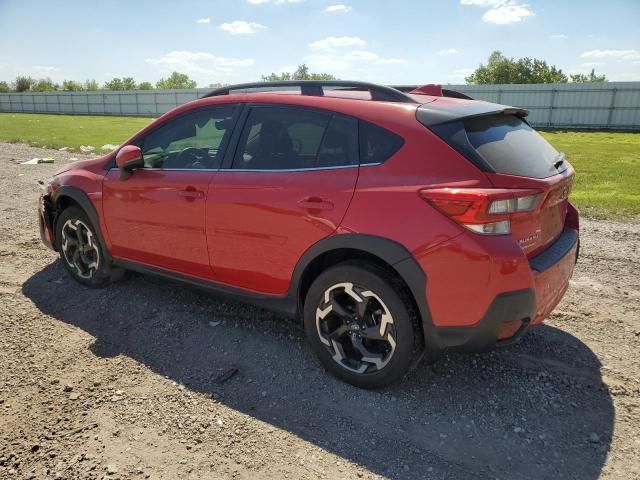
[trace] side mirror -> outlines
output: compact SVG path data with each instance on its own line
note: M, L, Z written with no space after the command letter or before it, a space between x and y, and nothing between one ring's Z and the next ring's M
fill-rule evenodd
M141 149L139 147L132 145L126 145L120 149L116 156L116 165L121 171L120 179L125 180L131 176L133 170L135 169L144 167L144 162Z

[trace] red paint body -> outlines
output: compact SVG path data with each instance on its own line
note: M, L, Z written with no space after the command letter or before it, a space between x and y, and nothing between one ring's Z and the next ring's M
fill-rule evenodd
M418 105L289 94L255 93L213 97L192 102L167 113L122 145L131 144L141 135L180 114L202 106L228 103L283 104L327 109L374 123L403 137L406 142L395 155L381 165L296 172L213 170L203 171L137 170L129 179L121 180L112 155L70 165L56 176L50 192L61 186L75 186L87 193L100 217L99 227L112 256L267 295L285 295L289 290L294 270L304 253L323 238L348 233L368 234L390 239L407 248L427 275L426 297L435 327L472 326L482 318L494 298L503 293L533 288L536 293L537 311L532 323L539 323L552 311L566 290L575 260L575 249L554 266L540 274L530 268L529 259L543 251L567 228L578 229L577 213L560 191L571 183L574 175L572 167L560 175L539 179L484 173L415 119ZM512 216L512 235L484 236L467 230L429 204L419 193L422 188L534 189L543 196L535 211ZM466 102L419 94L421 102ZM521 247L517 238L532 237Z

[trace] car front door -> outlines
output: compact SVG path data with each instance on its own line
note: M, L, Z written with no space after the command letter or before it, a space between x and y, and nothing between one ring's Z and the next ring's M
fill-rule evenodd
M334 233L345 215L357 181L359 164L358 157L357 120L327 111L289 106L253 105L248 108L232 161L217 173L210 187L207 210L207 234L210 257L216 281L261 293L284 294L288 289L292 272L303 253L316 242Z
M103 185L103 209L105 222L112 248L112 256L187 274L210 278L211 274L205 231L205 211L209 185L215 173L219 168L235 119L236 106L230 104L198 109L169 120L133 142L142 149L145 167L137 170L128 179L121 179L119 170L114 168L107 173Z

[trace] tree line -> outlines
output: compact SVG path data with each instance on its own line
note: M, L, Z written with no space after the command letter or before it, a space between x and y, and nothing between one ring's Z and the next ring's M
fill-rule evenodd
M594 83L607 81L606 76L596 74L593 68L589 74L580 73L567 75L560 69L552 65L548 65L546 61L527 57L516 60L506 57L499 51L494 51L489 57L486 65L482 64L469 76L464 79L469 84L523 84L546 83L566 83L570 81L577 83Z
M567 76L562 70L542 60L526 57L517 60L505 57L500 51L494 51L489 57L486 64L480 64L473 73L464 79L469 84L521 84L544 83L566 83L570 81L579 83L594 82L607 82L606 75L598 74L592 69L589 74L571 74ZM19 76L10 84L5 81L0 81L0 93L17 92L91 91L104 90L118 90L187 89L196 88L196 82L186 74L175 71L168 77L159 79L154 85L147 81L137 83L133 77L114 78L106 82L101 86L92 78L83 83L71 80L65 80L59 84L48 78L36 79L26 76ZM313 73L306 64L300 64L294 72L273 73L261 76L263 81L310 80L337 80L334 75L327 73ZM211 88L223 86L221 83L209 84Z
M5 81L0 81L0 93L21 92L93 91L104 90L146 90L159 89L163 90L170 89L187 89L196 88L196 81L192 79L186 74L174 71L169 77L159 79L154 86L151 82L145 81L137 83L133 77L114 78L106 82L101 86L95 79L88 79L84 83L71 80L65 80L61 83L55 83L49 78L35 79L28 76L19 76L10 84Z

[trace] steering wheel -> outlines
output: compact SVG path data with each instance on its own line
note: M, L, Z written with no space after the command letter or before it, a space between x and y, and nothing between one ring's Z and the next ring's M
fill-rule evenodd
M207 168L206 162L209 158L208 154L205 149L201 148L192 147L188 147L183 150L177 155L176 159L176 163L183 166L182 168Z

